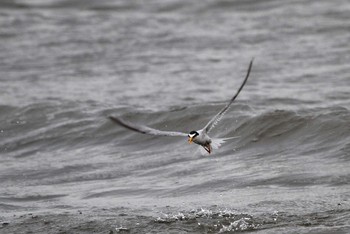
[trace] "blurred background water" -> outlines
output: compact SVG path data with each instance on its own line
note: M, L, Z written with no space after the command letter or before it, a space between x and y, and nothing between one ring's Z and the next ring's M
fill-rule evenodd
M250 231L260 233L350 233L350 172L350 99L350 2L345 0L333 1L222 0L188 1L180 0L152 1L90 0L19 0L15 1L1 0L0 5L0 215L2 233L59 233L123 232L140 233L208 233ZM255 60L250 79L236 102L213 132L215 137L241 136L208 156L199 155L197 147L187 144L187 139L145 136L116 126L107 119L109 114L164 130L189 131L200 128L230 99L242 82L249 62L254 56Z

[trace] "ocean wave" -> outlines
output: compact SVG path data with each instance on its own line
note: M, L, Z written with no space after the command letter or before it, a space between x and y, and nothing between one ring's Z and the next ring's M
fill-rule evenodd
M174 107L169 110L154 112L137 112L124 108L117 109L109 108L99 108L95 111L97 104L75 103L68 103L60 104L48 102L21 107L5 106L0 106L1 120L1 135L3 139L0 146L2 150L20 152L24 149L34 149L44 147L72 147L110 143L113 139L117 139L119 145L130 145L136 143L149 143L154 140L165 142L164 138L140 135L116 125L106 118L110 115L115 115L133 122L164 130L172 130L186 132L202 128L220 108L220 104L210 105L198 105L187 107ZM350 128L350 113L348 109L341 107L336 107L308 109L300 111L276 110L255 113L249 105L233 105L232 110L224 117L222 121L213 131L213 135L218 137L233 136L240 136L235 142L238 148L245 147L255 147L263 145L270 147L277 144L304 150L304 152L312 152L309 150L319 148L321 152L326 148L341 148L347 153ZM30 155L21 153L16 156ZM167 139L168 141L178 141L175 139Z
M30 1L26 0L8 1L0 1L0 6L7 8L38 8L53 9L57 8L74 9L85 9L101 11L115 11L124 12L142 10L140 11L165 12L179 12L183 11L202 12L217 10L223 10L232 9L242 11L253 11L257 9L266 10L273 9L280 6L279 2L271 1L258 2L254 1L229 1L225 0L215 1L212 0L203 2L199 5L194 1L175 1L171 0L163 1L155 0L149 1L147 5L137 1L107 0L93 1L95 0L62 0L40 1Z

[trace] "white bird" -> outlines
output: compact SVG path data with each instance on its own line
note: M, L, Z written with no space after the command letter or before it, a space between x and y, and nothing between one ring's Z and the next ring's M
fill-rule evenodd
M180 132L164 131L155 129L145 126L127 122L119 118L111 116L109 118L114 122L126 128L140 133L158 136L171 136L188 137L188 142L191 143L193 142L201 146L210 154L212 151L212 149L216 149L220 147L222 143L226 140L232 138L210 138L208 134L216 125L222 118L241 91L246 83L250 74L253 62L253 58L249 65L247 73L245 79L236 93L226 105L226 106L207 123L204 128L196 131L191 131L189 134Z

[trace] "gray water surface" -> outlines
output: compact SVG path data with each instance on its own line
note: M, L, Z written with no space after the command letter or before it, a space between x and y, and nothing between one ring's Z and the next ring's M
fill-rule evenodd
M0 212L0 233L92 233L128 232L133 233L209 233L250 231L257 233L350 233L350 227L350 161L350 5L348 1L213 1L108 1L27 1L0 1ZM249 62L253 57L255 62L249 80L235 103L212 133L216 137L240 136L209 155L201 156L196 145L189 145L186 139L148 136L135 133L109 122L107 117L112 115L160 129L188 132L203 127L226 103L236 91L244 78Z

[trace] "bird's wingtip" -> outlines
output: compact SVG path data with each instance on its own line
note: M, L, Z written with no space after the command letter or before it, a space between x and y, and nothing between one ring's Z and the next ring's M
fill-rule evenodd
M108 120L109 119L114 122L116 123L120 123L120 120L117 118L113 116L108 116Z

